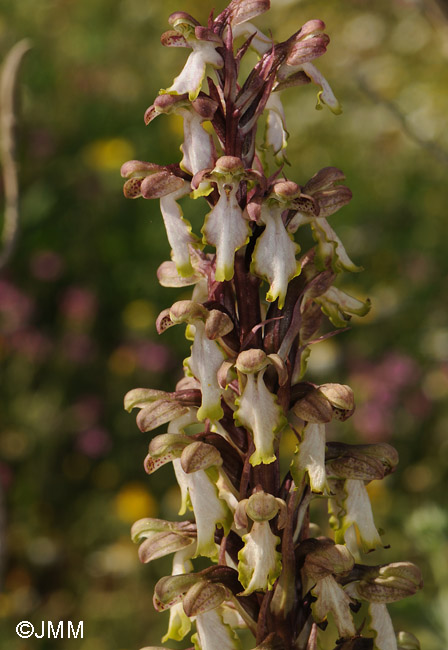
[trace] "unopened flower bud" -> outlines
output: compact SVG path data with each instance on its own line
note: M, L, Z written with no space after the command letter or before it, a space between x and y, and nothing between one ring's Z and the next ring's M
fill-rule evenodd
M161 578L157 583L154 590L153 604L155 609L160 612L168 609L178 602L181 602L185 593L201 578L194 574L187 574L183 575L167 576Z
M317 581L329 575L346 574L354 567L354 559L347 547L342 545L336 544L331 540L323 538L306 540L299 549L306 554L303 570L306 577L311 581ZM308 545L310 548L309 553L308 551Z
M235 364L238 370L246 374L251 374L262 370L268 363L267 356L263 350L259 349L251 349L242 352L239 354Z
M234 326L231 319L228 315L217 309L213 309L207 315L205 325L205 332L208 339L213 340L224 336L233 330Z
M154 199L161 198L167 195L178 191L185 185L185 181L177 176L167 171L164 170L147 176L142 182L141 185L141 193L144 198L149 199Z
M185 447L189 445L191 441L188 437L181 434L173 433L169 433L156 436L149 445L148 454L145 459L144 464L145 471L150 475L162 466L176 458L180 457Z
M229 596L228 591L222 584L214 584L205 580L201 580L192 586L185 595L183 599L183 607L187 616L191 617L214 609L224 602Z
M271 189L271 195L274 195L285 201L294 199L300 197L300 187L295 183L291 181L283 180L277 180L273 185Z
M319 423L323 423L330 422L333 416L333 409L327 398L317 389L312 389L306 396L296 402L292 409L295 415L296 415L306 422Z
M355 409L354 398L352 389L349 386L345 385L329 383L321 385L318 390L323 394L330 403L333 408L334 417L343 421L349 418L353 413Z
M189 322L200 319L202 320L206 318L208 314L207 309L199 303L194 302L190 300L185 300L174 303L170 309L170 314L171 320L175 323Z
M268 521L274 518L278 513L280 506L278 500L272 495L261 491L250 496L246 505L246 511L248 516L254 521L260 522L261 521Z
M197 471L206 469L213 466L218 466L222 465L222 459L218 450L212 445L202 442L196 441L191 443L183 449L181 456L181 464L183 471L188 474Z
M398 562L381 567L375 571L376 575L367 576L358 583L357 588L357 592L362 599L375 603L390 603L415 594L422 586L422 577L420 569L415 565L409 562Z
M229 6L229 16L231 25L234 26L238 25L252 19L268 10L270 6L269 0L251 0L251 2L247 2L246 0L238 1L233 0Z
M214 173L233 175L239 173L243 174L245 170L242 162L240 158L232 156L221 156L216 162Z

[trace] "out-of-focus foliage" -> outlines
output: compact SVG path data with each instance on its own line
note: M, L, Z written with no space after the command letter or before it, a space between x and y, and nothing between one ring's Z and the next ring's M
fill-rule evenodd
M180 3L127 0L0 0L0 53L3 57L15 41L29 35L34 44L22 72L19 147L21 170L21 231L15 255L0 276L0 342L1 396L0 472L3 516L1 526L3 592L0 596L0 644L10 650L33 646L15 636L15 625L24 618L40 626L42 620L84 620L84 641L57 640L59 650L77 645L81 650L121 650L157 642L166 622L151 611L152 584L166 566L141 567L129 538L129 524L142 516L174 517L178 502L169 467L148 490L141 463L148 441L122 409L122 395L137 385L172 389L188 345L169 330L160 341L153 326L156 314L178 297L166 298L154 275L169 251L155 202L123 200L118 167L126 160L139 157L163 164L180 160L180 123L165 116L145 128L142 115L157 93L177 72L186 51L163 49L158 40L170 13L181 8L205 22L209 8L197 0ZM448 461L448 328L446 304L447 255L448 91L448 23L442 1L354 0L274 1L264 26L281 38L310 18L322 18L333 41L320 65L345 108L342 117L314 110L315 88L305 87L283 93L291 132L286 176L302 184L321 167L333 165L343 169L355 197L334 224L354 261L363 264L366 272L349 280L355 294L373 299L371 316L353 323L352 331L317 346L310 359L315 380L348 382L354 389L358 404L350 434L353 440L390 440L401 454L400 469L372 495L378 524L384 527L391 550L384 550L384 561L413 560L422 566L427 587L418 596L391 607L396 627L413 630L427 650L448 647L447 519L445 490ZM55 641L41 641L38 648L54 647Z

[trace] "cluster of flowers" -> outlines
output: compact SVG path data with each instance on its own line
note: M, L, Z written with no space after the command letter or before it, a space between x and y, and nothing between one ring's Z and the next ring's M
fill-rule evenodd
M240 646L236 630L247 627L254 635L256 647L316 650L318 633L331 613L338 635L337 650L418 650L418 641L409 633L395 634L385 605L414 593L421 587L420 569L407 561L378 566L362 564L362 555L382 545L365 485L394 471L399 458L389 444L353 445L326 441L326 425L334 418L345 421L355 411L351 388L330 382L319 386L303 379L311 346L331 334L318 335L325 314L336 328L345 328L352 314L365 315L370 306L332 285L341 270L358 271L327 219L352 198L341 171L333 167L320 170L303 187L285 178L283 170L288 135L280 95L285 88L313 82L319 86L318 101L337 113L341 110L330 86L311 61L325 53L329 39L320 20L310 20L286 41L277 44L249 21L269 8L269 0L234 0L204 27L183 11L169 17L173 29L163 34L162 45L192 50L182 71L145 112L146 124L163 113L182 115L184 128L181 163L164 166L135 160L123 164L124 194L131 198L159 199L173 258L159 267L158 279L164 287L193 287L191 300L181 300L162 312L156 322L159 333L175 325L186 324L186 338L192 341L191 354L184 362L185 375L172 393L149 389L132 389L125 398L125 409L138 408L137 424L144 433L167 423L167 432L152 438L144 466L149 474L171 461L182 494L181 514L192 511L195 519L179 522L150 519L138 520L131 531L144 563L174 553L172 575L161 579L155 587L154 603L157 610L171 610L166 639L182 640L196 623L192 642L202 650L230 650ZM199 238L183 215L179 200L186 196L207 201L209 208ZM327 499L335 540L320 536L308 513L312 499ZM280 444L287 431L298 439L286 476L280 473ZM317 244L302 255L293 235L308 224ZM238 81L240 63L249 48L258 54L258 62L243 83ZM212 560L209 567L195 573L192 561L201 555ZM368 614L357 624L355 616L364 601L368 603ZM255 138L261 122L265 129L261 143ZM213 67L215 80L205 74ZM275 173L268 171L275 160Z

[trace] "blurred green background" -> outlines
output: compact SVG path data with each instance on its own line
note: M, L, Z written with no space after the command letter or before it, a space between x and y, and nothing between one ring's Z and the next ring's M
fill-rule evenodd
M181 123L164 116L145 128L142 115L159 90L177 74L185 59L185 50L163 49L158 40L170 13L182 8L204 23L212 6L198 0L156 2L147 0L0 0L0 56L24 36L34 41L21 71L19 149L21 193L20 237L14 255L0 275L0 418L1 548L0 645L9 650L48 649L127 650L161 642L168 616L152 612L152 585L169 570L169 560L142 567L128 535L131 523L142 516L176 517L178 497L170 466L148 479L141 466L149 440L122 409L122 396L136 385L172 390L189 347L177 331L157 338L154 317L180 294L159 287L154 272L170 254L156 202L124 200L119 165L132 157L164 164L180 160ZM369 487L378 523L391 547L371 561L415 560L422 568L426 587L419 595L390 607L396 628L415 632L426 650L448 648L448 519L445 496L448 453L448 330L446 302L448 266L448 128L448 24L445 3L428 0L272 1L272 11L257 22L281 41L308 19L323 18L332 42L319 65L345 108L340 117L315 109L315 86L284 91L290 133L288 177L302 184L321 167L333 165L343 169L355 198L332 222L353 260L366 268L364 274L344 278L341 286L373 300L372 314L353 323L351 331L314 347L309 379L349 383L355 391L358 409L350 422L336 426L330 434L346 440L389 441L397 447L402 461L396 474ZM40 629L41 621L84 620L84 640L19 640L14 626L26 618Z

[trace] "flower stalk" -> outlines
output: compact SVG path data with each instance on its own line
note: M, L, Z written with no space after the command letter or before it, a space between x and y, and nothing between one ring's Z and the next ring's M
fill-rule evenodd
M354 397L350 387L332 383L316 385L306 379L306 365L313 345L346 327L352 315L365 316L370 305L333 286L342 271L359 272L328 219L352 199L342 171L332 167L322 169L301 186L288 179L285 168L288 134L280 93L287 88L312 83L318 85L318 109L325 105L337 114L342 110L330 86L313 63L327 50L329 40L321 20L310 20L285 41L277 43L250 22L269 9L269 0L232 0L224 11L204 26L184 11L170 16L171 30L162 35L162 45L191 49L183 70L146 111L145 123L170 112L181 116L185 127L181 161L164 167L154 162L130 161L123 165L124 191L128 198L159 199L172 253L156 274L163 287L193 287L190 300L181 300L163 311L156 322L159 333L175 325L185 326L192 353L184 362L184 376L171 393L141 388L130 391L125 398L126 410L140 409L136 423L144 433L165 425L167 431L152 438L144 466L149 475L171 461L181 493L180 515L192 514L183 523L144 518L135 524L131 533L144 563L173 553L173 574L161 579L155 587L154 604L158 611L170 610L169 628L163 640L182 640L195 626L192 642L198 650L235 649L240 645L237 631L246 627L254 634L254 647L267 649L310 650L317 648L319 632L332 618L338 650L391 650L420 646L412 635L402 632L396 637L386 604L415 593L421 586L420 570L407 561L371 567L365 555L383 544L373 516L366 485L394 471L399 458L390 444L354 445L326 441L326 426L332 419L345 420L354 413ZM310 503L315 499L327 499L334 539L320 534L310 518ZM182 216L181 202L187 199L206 202L209 208L199 235ZM285 475L280 473L280 443L283 436L294 436L297 442ZM240 77L240 63L250 48L259 59L245 80ZM301 232L310 227L316 246L302 252ZM195 573L195 559L207 557L211 566ZM337 329L320 335L319 331L326 319ZM367 602L368 618L356 616L363 602Z

